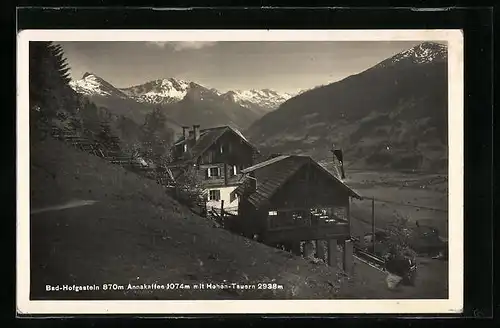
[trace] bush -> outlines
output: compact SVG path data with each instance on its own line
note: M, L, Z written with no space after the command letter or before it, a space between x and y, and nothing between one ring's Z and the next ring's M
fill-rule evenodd
M175 189L175 197L181 202L188 206L198 206L203 205L206 201L206 195L205 191L202 187L202 183L201 179L197 173L196 169L192 168L193 169L189 169L177 179Z
M394 213L395 217L394 220L389 224L386 230L387 234L386 242L388 247L388 256L394 258L409 258L413 259L416 257L416 253L414 251L411 247L412 237L412 230L409 226L410 218L409 216L404 216L397 212Z

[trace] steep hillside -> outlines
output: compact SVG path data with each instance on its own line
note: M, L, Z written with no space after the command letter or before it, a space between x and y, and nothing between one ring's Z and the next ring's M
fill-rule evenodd
M246 133L250 139L264 148L277 152L297 152L308 153L321 160L329 157L332 143L346 151L346 161L354 167L388 167L396 169L420 169L439 170L447 168L447 58L445 46L433 43L424 43L413 48L396 55L361 73L348 77L341 81L309 90L285 102L276 110L267 114L253 124Z
M160 186L86 153L77 151L62 143L49 138L32 144L31 153L31 236L32 298L41 299L46 297L66 299L71 298L107 298L171 299L300 298L335 298L340 279L336 270L323 265L310 263L306 260L232 234L193 214L168 196ZM188 290L162 291L133 291L61 293L45 293L45 284L90 284L113 283L117 284L170 283L222 283L226 282L247 283L268 282L282 284L285 289L262 291L211 290L199 291ZM64 204L81 201L85 206L48 211L42 211L48 207Z

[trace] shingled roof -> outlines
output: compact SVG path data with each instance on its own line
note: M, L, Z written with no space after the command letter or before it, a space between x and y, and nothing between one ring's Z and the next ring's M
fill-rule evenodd
M179 161L172 163L173 165L178 164L187 164L191 163L195 161L214 143L225 133L229 131L237 135L244 142L258 152L257 148L246 139L241 132L234 128L230 126L222 126L218 127L210 128L200 130L200 134L199 138L195 144L188 148L188 153L189 157L185 160ZM183 136L175 142L175 146L187 143Z
M242 171L242 173L247 174L253 173L254 177L247 176L245 181L236 189L232 192L242 197L247 197L248 201L257 208L260 207L270 200L270 199L282 185L307 163L311 163L324 172L325 178L329 178L346 190L350 196L360 199L363 198L359 194L348 186L341 180L320 165L309 156L295 155L282 155L257 164ZM250 189L252 178L256 178L257 186L255 192Z

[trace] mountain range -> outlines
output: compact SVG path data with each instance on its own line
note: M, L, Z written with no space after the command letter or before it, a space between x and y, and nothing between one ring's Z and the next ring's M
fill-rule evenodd
M142 84L124 88L118 88L95 74L86 72L81 79L71 81L70 86L77 92L86 96L99 106L104 107L114 114L123 115L141 124L145 114L156 107L160 107L171 121L176 122L178 126L185 125L200 124L205 126L224 125L231 125L240 129L245 129L254 121L265 114L275 109L294 95L287 93L280 93L271 89L255 90L234 90L223 93L213 88L208 88L197 83L171 78L153 80Z
M279 108L266 114L255 122L244 132L247 137L263 149L275 153L306 153L321 161L331 162L331 147L344 149L345 161L351 167L375 167L396 169L447 170L447 123L448 101L447 46L431 42L426 42L397 54L356 75L352 75L340 81L312 89L298 95L281 104Z
M95 74L87 73L81 79L69 83L74 90L89 97L96 105L103 107L116 116L123 116L141 125L144 121L144 116L157 106L168 116L168 124L175 132L179 132L181 126L199 124L206 127L222 125L231 125L243 131L245 135L265 153L299 153L311 155L320 162L331 162L331 147L344 149L345 163L351 168L360 167L441 171L447 169L448 153L447 143L448 95L447 46L439 43L425 42L410 49L401 52L360 73L349 76L340 81L311 88L292 95L267 89L259 90L236 90L223 92L192 82L172 78L160 79L124 88L118 88Z

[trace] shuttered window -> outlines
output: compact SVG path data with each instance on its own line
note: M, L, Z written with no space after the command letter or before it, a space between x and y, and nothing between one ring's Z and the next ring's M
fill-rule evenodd
M237 167L236 165L232 165L230 173L231 176L236 176L237 174Z
M216 167L212 167L212 168L207 169L207 176L210 177L216 177L220 176L220 168Z
M209 193L209 200L215 201L219 201L220 199L220 190L214 189L216 190L210 190Z

